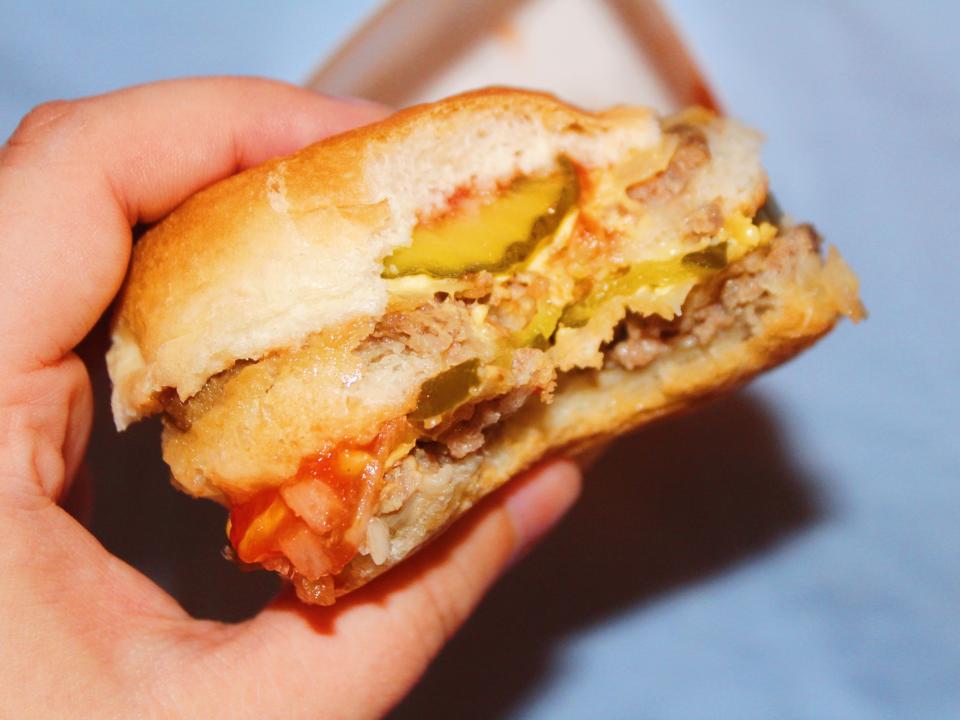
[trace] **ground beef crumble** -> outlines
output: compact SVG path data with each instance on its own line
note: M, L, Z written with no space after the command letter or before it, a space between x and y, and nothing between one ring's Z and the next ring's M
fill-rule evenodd
M536 388L528 386L515 389L497 398L467 407L468 415L461 423L455 425L437 438L437 442L441 443L452 458L459 459L481 448L485 441L484 430L497 423L503 418L516 412L536 392Z
M644 368L673 347L691 342L705 347L719 333L732 327L742 317L765 310L763 298L767 292L764 281L766 275L787 271L799 256L817 247L818 238L809 226L798 226L788 230L768 247L752 253L707 282L693 289L684 304L682 314L671 321L655 316L643 316L632 313L628 314L606 354L608 364L631 370Z
M371 341L383 340L400 342L415 353L423 355L433 355L442 353L450 349L454 344L463 342L465 338L464 321L461 308L453 301L427 303L412 311L390 312L381 319L371 337Z
M652 178L628 187L626 192L631 199L648 205L663 204L684 190L698 169L709 161L711 155L708 141L700 129L689 125L682 124L671 128L669 132L678 136L679 143L666 169Z

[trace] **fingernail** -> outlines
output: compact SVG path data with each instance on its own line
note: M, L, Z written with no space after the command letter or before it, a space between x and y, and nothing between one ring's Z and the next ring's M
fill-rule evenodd
M566 512L579 496L581 485L581 474L577 465L567 460L558 460L531 472L507 498L505 506L515 528L518 540L510 561L515 562L527 552Z

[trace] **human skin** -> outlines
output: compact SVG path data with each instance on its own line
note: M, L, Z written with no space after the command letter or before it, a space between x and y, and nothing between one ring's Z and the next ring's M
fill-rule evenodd
M81 464L91 424L92 396L87 371L73 350L90 331L118 291L130 257L132 226L157 221L193 192L225 176L328 135L380 118L385 110L369 103L333 99L281 83L245 78L209 78L156 83L80 100L42 105L26 116L0 153L0 666L0 715L15 717L373 717L382 715L407 692L499 574L554 523L577 497L581 481L576 466L561 459L542 464L491 496L434 545L380 579L327 608L306 607L285 593L252 619L235 625L193 619L156 584L111 554L59 504Z

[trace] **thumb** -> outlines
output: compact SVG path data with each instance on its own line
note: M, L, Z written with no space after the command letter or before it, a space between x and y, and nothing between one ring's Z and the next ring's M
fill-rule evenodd
M563 515L580 493L580 469L571 461L553 460L522 475L485 500L444 537L379 580L343 599L332 609L309 608L291 600L276 602L217 649L226 655L213 664L250 676L248 684L257 690L243 701L247 711L253 701L264 713L277 713L292 702L291 712L335 717L344 714L378 716L390 709L415 684L432 659L473 610L493 581Z

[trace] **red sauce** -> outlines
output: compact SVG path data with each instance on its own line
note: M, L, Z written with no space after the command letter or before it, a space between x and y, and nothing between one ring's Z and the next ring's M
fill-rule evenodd
M231 511L229 538L241 561L252 564L285 557L280 545L282 537L304 530L312 532L317 541L314 545L325 554L331 566L330 575L340 571L357 553L356 545L347 541L345 536L356 518L365 479L364 470L378 472L376 459L370 454L370 463L361 467L359 473L344 473L341 460L345 452L370 451L369 447L341 445L331 450L307 457L301 463L296 475L281 486L262 491L249 500L234 506ZM311 531L307 521L293 510L280 493L282 487L295 485L302 482L321 483L329 489L337 502L326 502L323 507L324 531L319 534Z
M437 223L451 216L458 214L464 210L464 206L477 201L478 197L477 190L469 185L460 185L446 199L443 208L430 214L426 215L418 214L418 223L425 225Z
M305 458L301 463L295 481L314 480L324 483L332 490L338 499L344 506L356 510L360 497L360 489L359 480L362 475L362 468L360 473L350 474L344 472L340 460L343 454L357 448L348 446L338 446L334 450L320 453L311 457ZM370 447L360 449L363 452L370 453Z
M452 194L447 199L447 206L450 211L454 211L465 201L473 197L475 191L469 185L463 185L456 188Z
M240 561L251 564L280 561L283 566L289 563L293 571L311 580L338 573L357 554L357 546L365 531L365 522L377 500L383 473L383 462L402 437L407 422L400 420L387 422L373 441L365 445L343 443L303 459L296 474L281 485L264 490L252 497L232 505L228 529L229 538Z
M586 168L575 162L569 161L577 177L578 189L581 196L588 196L593 190L594 183L590 173Z
M257 563L282 556L275 542L281 530L296 520L274 488L259 493L250 500L232 507L228 526L230 541L240 560L246 563ZM270 509L279 517L279 523L270 527L265 527Z

